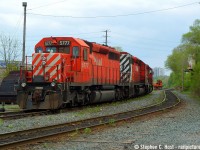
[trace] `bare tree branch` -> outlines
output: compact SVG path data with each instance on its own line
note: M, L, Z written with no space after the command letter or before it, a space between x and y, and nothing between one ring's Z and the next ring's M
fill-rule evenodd
M9 64L15 63L19 57L20 56L20 52L21 46L19 41L3 34L1 34L0 37L0 59L3 59L5 61L6 67Z

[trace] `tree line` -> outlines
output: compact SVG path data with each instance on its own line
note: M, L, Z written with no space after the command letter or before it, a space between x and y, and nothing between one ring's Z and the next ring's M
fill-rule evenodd
M182 35L182 39L181 44L174 48L172 54L168 56L168 57L165 63L166 68L170 69L172 72L169 77L168 84L171 87L177 87L183 90L184 91L190 91L195 94L195 95L200 96L200 20L198 19L194 21L193 25L189 27L189 32L186 33Z

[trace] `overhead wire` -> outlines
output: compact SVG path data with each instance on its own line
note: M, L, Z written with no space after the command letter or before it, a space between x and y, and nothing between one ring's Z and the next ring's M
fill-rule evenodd
M171 10L180 8L190 6L195 4L199 4L199 2L192 2L194 3L190 3L186 4L173 7L161 9L148 11L135 13L128 14L124 14L103 16L58 16L52 15L42 14L32 13L28 11L27 14L34 15L44 16L49 17L61 17L76 18L90 19L95 18L104 18L119 17L123 17L130 16L139 15L153 13L158 12ZM29 9L27 10L32 10L44 7L58 3L60 3L65 1L67 0L61 0L63 1L55 2L56 3L51 3L39 6L34 8ZM100 33L98 32L92 32L88 33L84 33L70 34L72 35L76 35L87 34ZM164 41L162 42L167 42L165 41Z
M124 17L138 15L153 13L158 12L166 11L180 8L190 6L195 4L199 4L199 2L192 2L194 3L190 3L186 4L173 7L161 9L148 11L135 13L127 14L112 15L98 16L59 16L47 14L43 14L35 13L28 12L27 14L40 16L47 17L59 17L63 18L64 17L68 18L87 19L103 18L109 18L120 17Z
M22 22L23 18L22 20L23 16L23 13L20 14L22 15L20 15L18 20L16 24L16 25L15 29L16 28L15 32L13 32L12 40L13 40L16 34L20 28L20 26Z
M169 43L178 44L181 42L179 41L173 41L167 40L155 39L139 36L137 34L137 39L131 38L133 39L127 38L133 35L124 34L123 32L123 34L115 32L112 32L112 34L116 35L121 38L125 38L129 40L134 40L141 39L149 41L163 42L167 43L165 42Z
M27 9L27 11L35 9L37 9L48 6L55 4L64 2L65 1L67 0L63 0L61 1L55 2L47 4L42 5L37 7L32 7L34 8Z

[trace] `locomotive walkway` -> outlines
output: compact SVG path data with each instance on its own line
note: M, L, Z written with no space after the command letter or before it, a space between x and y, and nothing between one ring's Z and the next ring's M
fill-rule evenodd
M17 145L26 144L30 142L33 142L43 140L46 138L61 134L68 133L79 130L82 130L86 128L90 128L99 126L112 123L112 122L116 122L120 121L134 118L148 114L154 113L156 112L165 110L173 107L179 104L180 102L179 98L176 97L170 90L166 90L165 93L165 97L161 103L155 104L154 105L131 111L122 112L122 113L115 114L104 116L93 118L82 120L60 124L56 125L33 129L14 132L9 133L0 135L0 149L3 149L12 147Z

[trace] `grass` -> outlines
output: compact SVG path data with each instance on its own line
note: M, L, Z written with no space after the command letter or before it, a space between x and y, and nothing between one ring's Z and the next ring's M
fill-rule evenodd
M14 127L12 124L9 124L7 127L11 129Z
M182 94L191 95L192 95L191 91L181 91Z
M3 119L0 119L0 126L3 125L4 122Z
M16 111L20 111L20 109L18 105L7 104L5 105L4 106L5 110Z
M181 91L180 93L188 96L193 99L194 99L198 102L200 103L200 97L193 94L191 91L187 90L188 91Z
M75 113L75 117L81 117L85 115L85 114L89 114L96 113L103 111L103 107L106 106L112 106L116 107L122 104L127 103L134 101L144 100L144 98L148 98L152 96L152 94L148 94L148 95L141 96L139 97L126 100L119 101L108 103L110 102L106 103L103 103L99 105L95 106L97 105L93 106L88 106L86 107L82 110ZM155 100L157 103L162 101L164 96L163 94L159 94L161 95Z
M76 113L75 116L82 116L86 114L95 113L102 111L102 107L100 106L92 107L88 106L90 107L87 107L79 112Z
M155 102L158 103L163 101L164 97L164 92L161 92L161 93L157 99L155 99Z
M49 143L43 143L43 147L49 149L50 147Z
M109 125L115 126L114 125L116 121L115 119L109 119Z
M50 121L54 120L52 119L54 118L50 115L46 117L48 118L47 119Z
M85 128L84 131L85 134L88 134L92 132L91 128Z

